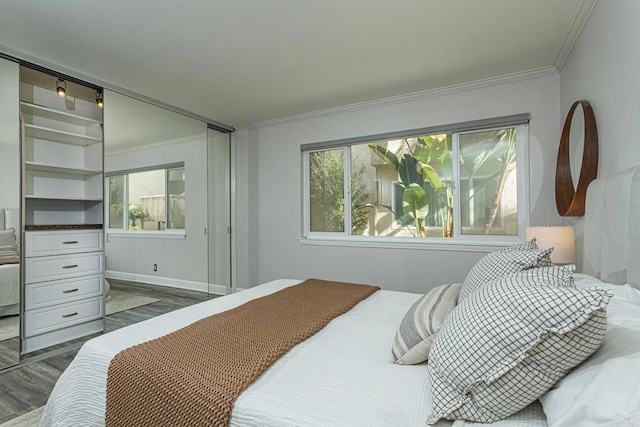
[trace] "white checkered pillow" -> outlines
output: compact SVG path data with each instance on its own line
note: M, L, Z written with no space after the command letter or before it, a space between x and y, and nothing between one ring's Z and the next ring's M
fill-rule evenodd
M405 315L396 334L392 348L392 358L395 363L404 365L422 363L428 359L429 351L435 337L446 317L456 307L461 284L444 284L436 287L416 301L410 308Z
M573 274L575 270L575 265L569 264L570 265L555 266L534 268L522 271L517 273L505 275L491 281L487 284L500 283L505 285L516 286L528 285L531 286L545 286L566 287L575 288Z
M524 250L530 250L539 249L536 242L537 238L533 237L530 241L526 241L522 243L509 247L498 250L500 251Z
M464 281L459 297L460 302L477 289L492 280L506 275L534 268L552 265L549 257L554 248L541 249L521 250L511 248L507 248L489 253L479 260L470 271Z
M427 421L430 425L441 419L462 419L485 423L494 422L507 417L525 407L540 397L573 368L594 352L603 342L606 326L606 306L614 292L604 289L579 290L572 287L553 287L526 271L516 286L508 277L493 281L472 293L455 308L446 319L431 349L428 368L432 387L433 409Z

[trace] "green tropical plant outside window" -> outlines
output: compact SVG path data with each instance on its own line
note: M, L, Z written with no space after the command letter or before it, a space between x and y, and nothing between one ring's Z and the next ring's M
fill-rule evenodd
M494 129L409 136L395 139L356 143L342 147L307 152L308 232L316 235L326 233L361 236L432 238L454 238L464 236L518 236L519 228L518 205L519 201L517 169L517 134L525 132L526 126L514 126ZM345 205L351 208L345 213Z

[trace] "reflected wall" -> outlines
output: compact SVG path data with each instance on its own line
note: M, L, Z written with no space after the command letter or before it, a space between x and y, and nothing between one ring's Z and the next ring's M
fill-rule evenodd
M0 369L17 363L19 359L20 307L21 282L20 277L20 238L21 232L20 207L20 155L19 132L19 64L0 58Z
M208 284L207 189L207 127L205 123L109 90L104 92L105 149L105 175L123 171L133 177L130 182L123 182L122 197L135 193L141 201L135 205L139 210L132 209L134 200L119 210L114 201L107 201L110 214L106 236L106 278L111 278L208 292ZM156 173L164 180L157 186L150 181L137 179L159 167L166 167L166 173ZM160 211L166 207L167 201L175 206L165 218ZM124 216L110 218L114 210ZM182 206L185 216L177 215ZM178 170L183 163L184 170Z

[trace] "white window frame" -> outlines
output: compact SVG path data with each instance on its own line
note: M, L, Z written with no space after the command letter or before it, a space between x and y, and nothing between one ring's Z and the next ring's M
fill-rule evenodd
M500 123L500 118L491 120L497 122L494 126L479 126L475 128L471 126L463 130L455 130L455 125L444 126L439 129L435 128L359 138L352 140L348 140L317 144L327 146L314 149L302 149L303 182L302 189L302 213L303 217L300 243L304 245L317 245L396 248L409 249L428 249L482 252L488 251L522 242L526 235L526 228L529 224L529 165L530 161L529 150L529 129L528 120L524 123ZM452 133L452 157L459 160L459 135L507 128L516 127L517 194L518 212L518 236L482 235L461 235L460 187L457 182L460 178L459 161L452 162L454 181L454 221L453 238L433 237L419 238L413 237L361 236L350 235L351 217L351 205L350 182L350 146L366 142L428 134L443 133ZM310 180L309 157L311 153L338 149L343 149L343 155L345 178L344 204L345 208L345 230L341 232L312 232L310 228Z
M138 237L145 238L176 239L185 239L187 226L185 217L185 228L181 229L147 230L128 230L128 210L127 208L123 208L123 223L127 228L112 228L109 226L110 222L110 204L109 179L116 176L125 176L124 183L123 193L124 198L123 203L125 207L129 206L128 193L128 188L129 184L128 175L141 172L154 171L164 171L165 175L165 221L168 226L169 214L168 215L169 206L169 171L182 168L185 172L186 177L186 170L184 162L162 165L133 169L110 172L105 174L104 185L105 202L104 211L105 223L107 230L107 243L112 237L121 238L134 238Z

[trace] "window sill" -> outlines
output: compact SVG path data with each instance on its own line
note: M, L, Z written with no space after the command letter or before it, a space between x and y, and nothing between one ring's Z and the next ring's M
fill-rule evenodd
M410 238L361 237L354 236L346 237L339 237L333 236L329 237L317 236L297 239L301 245L356 247L400 249L427 250L470 252L488 252L521 243L523 240L517 237L493 238L489 237L459 239L447 238L426 238L425 240L415 241L419 238Z
M182 230L178 231L116 231L108 230L106 233L107 242L109 242L111 238L138 238L161 239L173 239L182 240L186 239L186 231Z

